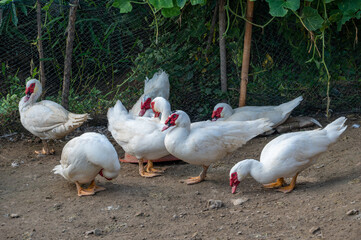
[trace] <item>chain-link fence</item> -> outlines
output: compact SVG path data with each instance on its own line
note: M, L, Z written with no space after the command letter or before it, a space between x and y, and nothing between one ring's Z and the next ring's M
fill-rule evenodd
M171 90L170 101L173 109L182 109L189 113L193 121L210 118L214 105L225 98L234 108L238 104L243 48L244 20L232 15L228 17L226 33L228 92L223 94L220 88L218 32L217 23L214 32L210 31L213 13L217 2L210 1L204 6L186 7L180 16L172 18L163 18L159 13L154 16L145 5L134 5L133 11L128 14L121 14L106 1L95 0L93 1L81 1L77 13L69 97L69 110L78 113L88 112L94 117L105 118L107 108L112 106L118 98L129 108L133 105L142 93L145 76L151 77L159 68L165 70L169 75ZM312 43L308 38L308 34L298 22L291 18L285 20L276 18L264 28L255 26L253 28L250 75L247 91L247 105L276 105L302 95L305 99L295 112L305 114L324 112L326 108L327 77L324 68L317 60L306 63L313 56ZM39 56L37 46L37 26L36 1L27 0L13 2L1 6L0 11L1 24L0 59L1 65L0 84L1 104L0 108L1 132L16 131L19 126L18 102L24 94L26 78L39 78ZM356 44L358 27L361 20L356 20L354 29L345 27L340 32L334 31L327 36L328 47L325 52L326 62L332 76L330 84L331 110L338 112L360 112L361 92L361 56L360 46ZM40 1L42 8L42 41L43 45L46 82L45 92L46 98L60 103L61 99L69 8L68 1ZM255 7L254 22L261 25L271 19L266 2L258 1ZM319 50L315 48L316 59Z

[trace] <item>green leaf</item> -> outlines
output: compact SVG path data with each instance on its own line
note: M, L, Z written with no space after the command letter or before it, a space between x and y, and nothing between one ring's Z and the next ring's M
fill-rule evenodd
M27 10L25 5L24 4L20 4L20 7L23 13L27 16Z
M319 14L317 10L310 7L305 7L303 10L301 17L302 17L303 21L306 26L310 31L314 31L321 28L324 21L324 20Z
M174 8L163 8L161 11L161 12L163 16L168 18L171 17L180 15L180 8L177 6L172 7Z
M288 11L288 9L290 9L294 11L298 10L300 6L300 0L266 0L266 2L268 2L270 10L270 14L273 16L278 17L282 17L286 15Z
M176 0L177 2L178 7L183 8L185 4L187 1L188 0Z
M198 4L202 5L206 4L206 0L190 0L191 4L193 5L197 5Z
M333 0L325 0L325 3L329 3L335 1Z
M12 17L12 20L15 26L17 26L18 22L18 18L16 12L16 7L14 3L12 3L12 9L11 13Z
M4 5L8 4L12 2L12 0L1 0L0 3L0 5Z
M122 13L127 13L132 11L132 6L130 2L130 0L114 0L113 4L112 6L116 8L119 8L121 14Z
M173 0L150 0L149 2L157 9L168 8L172 8L173 6Z
M342 17L338 25L338 27L339 31L343 24L344 24L352 18L357 17L356 12L357 14L357 11L361 10L361 1L359 0L345 0L337 2L337 5L340 10L342 14Z

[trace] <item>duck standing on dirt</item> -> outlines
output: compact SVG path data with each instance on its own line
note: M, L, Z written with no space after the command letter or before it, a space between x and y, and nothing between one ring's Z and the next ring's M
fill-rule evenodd
M49 150L47 140L52 139L58 139L62 138L80 126L89 118L89 114L75 114L68 111L60 105L52 101L46 100L36 102L42 93L42 87L40 82L36 79L32 79L27 82L26 87L25 95L19 103L20 120L25 129L41 139L43 143L43 149L40 151L35 151L36 154L53 154L55 150Z
M202 166L203 170L199 176L188 179L184 181L188 184L193 184L201 182L205 179L207 170L212 163L221 159L229 153L234 151L254 137L262 133L271 129L272 123L265 119L261 119L250 121L210 122L212 121L191 124L189 116L184 111L176 110L166 121L162 131L169 129L164 141L166 148L170 154L188 163Z
M53 170L55 174L59 174L69 181L74 182L77 188L78 196L82 196L93 195L97 192L104 190L106 188L95 185L95 178L98 174L109 180L117 177L120 170L120 165L117 153L114 147L104 135L96 133L85 133L80 136L72 139L64 146L61 157L60 165L55 166ZM85 189L81 187L81 184L86 184L90 183L89 187Z
M126 153L138 158L139 174L143 177L152 177L159 176L163 169L155 169L153 166L152 161L163 157L169 155L169 154L164 144L164 140L166 133L162 131L167 112L162 113L162 117L160 120L157 118L147 118L135 116L129 112L127 110L122 103L118 100L114 107L109 108L107 115L108 121L108 129L116 141L123 149ZM143 164L144 160L149 160L146 169L144 169ZM153 102L153 106L158 105Z
M284 134L274 139L265 146L261 153L260 160L248 159L239 162L230 170L230 185L232 188L232 193L235 193L238 185L249 173L257 182L264 184L264 188L279 188L276 190L286 193L291 192L295 186L297 177L299 173L316 162L317 158L329 148L330 144L335 143L341 134L346 130L347 126L344 126L346 119L345 117L340 117L322 129L318 129L310 131L297 132ZM291 183L287 186L282 186L285 185L284 177L292 177ZM270 182L277 180L275 183Z

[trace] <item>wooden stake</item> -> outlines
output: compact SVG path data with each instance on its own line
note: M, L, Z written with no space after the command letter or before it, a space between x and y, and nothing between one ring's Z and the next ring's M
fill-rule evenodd
M240 91L239 106L245 106L246 104L246 97L247 89L248 77L250 58L251 43L252 31L252 26L253 25L246 21L245 26L244 46L243 55L242 67L241 78ZM252 22L253 18L254 1L247 0L247 13L246 13L248 21Z
M40 77L40 81L42 85L43 92L42 97L42 99L44 99L46 91L45 90L46 77L45 76L44 62L40 59L43 59L44 58L44 54L42 42L42 31L41 12L41 4L39 0L37 0L37 32L38 30L37 44L39 55L39 63Z
M220 0L219 5L219 37L220 57L220 64L221 84L221 88L222 92L226 93L227 91L227 73L226 54L225 38L223 36L223 35L225 31L225 11L224 7L225 3L225 0Z
M62 106L67 109L69 108L69 101L68 103L69 93L70 77L71 73L72 57L73 44L75 31L76 11L79 4L79 0L74 0L70 5L68 26L67 28L68 36L67 34L66 52L64 64L64 76L63 81L62 102Z

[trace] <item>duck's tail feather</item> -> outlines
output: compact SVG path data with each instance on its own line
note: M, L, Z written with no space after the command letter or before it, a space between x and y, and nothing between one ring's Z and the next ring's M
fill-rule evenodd
M347 126L344 125L347 119L344 117L340 117L326 126L324 129L327 133L327 135L331 141L331 142L335 142L342 133L346 130Z
M65 177L63 173L63 169L64 170L62 166L63 165L57 165L51 170L55 173L53 174L58 174L64 177L65 179Z
M303 97L301 96L298 97L288 102L282 104L276 107L278 109L283 113L283 116L287 116L285 115L290 114L291 111L298 106L303 99Z

